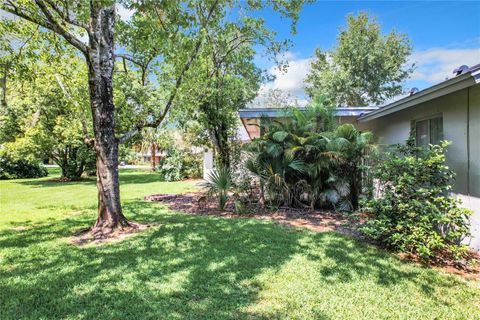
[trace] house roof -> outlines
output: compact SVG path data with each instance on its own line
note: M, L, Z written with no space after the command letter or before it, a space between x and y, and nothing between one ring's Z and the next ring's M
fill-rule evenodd
M240 118L256 118L267 117L272 118L285 117L285 108L249 108L247 109L241 109L239 112ZM343 117L354 116L359 116L373 111L377 109L377 107L372 107L339 107L335 108L335 116ZM298 107L299 110L305 110L305 107Z
M365 122L393 113L419 104L442 96L468 87L480 82L480 64L478 64L469 68L465 66L458 68L454 71L460 73L459 75L406 97L398 100L379 108L378 109L367 114L362 115L358 119L359 122Z

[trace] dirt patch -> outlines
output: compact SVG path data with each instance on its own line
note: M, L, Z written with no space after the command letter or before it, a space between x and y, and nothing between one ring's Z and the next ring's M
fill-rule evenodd
M238 214L234 212L234 205L232 200L228 202L224 211L218 210L216 199L211 198L207 198L204 193L199 192L189 193L176 195L162 194L150 195L145 197L145 201L158 201L166 204L169 209L189 214L200 215L208 215L229 218L251 218L263 220L271 220L288 227L301 227L316 232L326 232L333 231L352 236L365 242L365 238L358 232L356 227L365 221L365 213L357 213L349 216L326 210L299 210L288 208L281 208L275 211L263 211L259 208L252 214ZM480 280L480 255L470 251L467 258L459 263L453 259L449 259L445 257L428 266L452 274L456 274L471 280ZM413 255L399 254L400 259L421 263L420 259Z
M159 202L176 199L178 195L174 194L152 194L154 195L145 196L144 199L146 201L155 201Z
M68 239L69 243L79 246L83 246L89 244L99 244L117 242L122 240L133 236L148 229L150 225L136 223L130 222L131 225L127 227L123 227L108 234L104 234L100 237L96 234L92 234L92 228L88 228L77 231L73 236Z

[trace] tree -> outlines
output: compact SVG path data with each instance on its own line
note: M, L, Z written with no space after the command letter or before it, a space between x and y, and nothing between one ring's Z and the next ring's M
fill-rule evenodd
M341 31L337 38L338 43L336 47L329 51L316 50L314 59L311 65L311 70L306 79L307 89L308 94L312 97L319 95L325 96L332 103L342 106L365 106L369 104L380 104L393 97L402 93L402 83L413 71L414 65L405 67L412 48L406 35L392 31L387 35L382 35L380 26L376 19L370 19L366 13L360 13L357 17L350 15L347 19L348 26L346 30Z
M284 91L280 89L276 88L277 89L270 89L266 92L264 105L267 107L272 108L285 108L291 106L296 106L298 105L297 101L293 99L292 95L287 91Z
M257 29L253 28L246 32L234 24L229 24L224 32L215 31L210 34L204 52L199 58L194 71L195 76L190 78L187 86L189 90L181 95L178 100L185 108L175 110L179 119L184 119L180 122L183 126L194 118L205 131L216 152L218 162L222 167L229 168L231 163L231 149L232 139L236 134L236 130L238 126L238 110L245 107L248 102L254 99L262 79L261 70L255 66L253 61L255 52L252 48L253 44L263 40L264 35Z
M246 107L251 108L264 107L271 108L278 108L299 107L298 100L294 98L290 92L288 91L277 88L272 88L265 90L261 90L255 100Z
M16 30L15 43L1 43L1 49L9 54L2 57L5 66L9 66L4 75L8 82L9 91L5 93L5 99L9 101L0 111L0 139L5 151L14 159L28 159L32 161L51 159L60 166L63 179L78 179L85 170L91 171L95 169L95 156L92 148L84 143L82 134L83 130L87 130L86 117L88 105L88 88L85 65L73 48L57 37L38 32L38 28L16 25L9 25ZM7 25L0 24L2 29ZM10 31L7 36L13 36Z
M118 171L118 146L136 135L145 127L158 127L167 115L190 68L202 50L209 29L224 24L230 17L226 17L227 10L237 10L242 13L238 15L239 23L246 21L258 28L264 25L263 19L246 14L270 5L284 16L296 21L303 1L299 0L284 3L271 0L266 2L254 1L245 2L228 0L148 2L138 0L122 1L128 8L135 11L131 23L121 23L116 27L115 0L81 2L73 0L54 1L47 0L1 0L0 9L41 27L42 31L52 32L62 37L83 55L88 69L88 79L93 131L93 137L85 135L85 142L93 143L96 153L98 204L98 218L92 230L97 237L101 237L120 227L128 227L133 225L123 215L120 199ZM139 120L127 131L127 125L132 123L121 117L116 119L113 80L116 57L123 60L125 74L127 71L126 60L134 64L143 76L141 80L142 84L148 85L148 71L151 65L159 67L156 71L161 87L159 91L161 96L155 109L141 104L130 106L133 118ZM116 52L114 37L117 31L119 35L123 47L121 52ZM87 36L88 43L82 41L80 34ZM117 127L116 120L120 122Z
M172 134L165 129L155 128L145 128L142 133L142 140L141 149L144 154L150 151L151 155L151 170L156 172L156 151L165 151L173 147L175 140Z

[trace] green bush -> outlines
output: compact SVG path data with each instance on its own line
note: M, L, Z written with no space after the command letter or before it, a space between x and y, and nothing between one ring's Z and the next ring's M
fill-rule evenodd
M232 174L229 168L223 167L219 167L211 172L208 177L206 181L203 183L203 187L207 189L209 196L216 195L218 198L218 208L223 211L228 200L228 192L232 189L234 185L233 181Z
M275 121L265 118L261 120L261 128L264 133L260 138L254 140L246 147L250 154L249 158L246 162L246 168L259 179L261 201L273 206L291 206L303 208L308 207L312 209L320 207L334 209L340 211L348 211L356 208L361 190L362 167L361 163L365 150L371 147L372 135L368 132L360 133L351 123L338 126L334 116L334 109L324 107L319 100L314 105L302 111L295 108L290 109L285 116L290 120L283 122Z
M14 159L6 155L0 155L0 180L13 179L30 178L34 178L43 177L48 175L46 168L38 162L31 161L22 159Z
M65 148L64 156L54 161L60 166L62 173L62 178L70 180L76 180L80 178L85 173L89 176L96 176L96 158L95 151L90 147L82 143L77 146Z
M157 169L157 171L163 181L177 181L189 178L198 178L202 176L202 167L203 167L201 154L196 154L184 149L174 149L169 151L165 157L161 159Z
M380 196L366 202L365 210L372 214L361 230L365 235L386 245L396 250L419 255L422 259L431 260L438 256L448 254L452 255L459 259L466 250L466 246L460 244L461 240L469 234L468 216L472 213L468 210L459 207L460 201L448 194L452 187L454 172L445 165L445 152L449 142L443 142L439 145L431 145L427 148L416 147L412 137L405 145L399 145L391 152L386 152L385 157L375 170L374 177L378 179Z

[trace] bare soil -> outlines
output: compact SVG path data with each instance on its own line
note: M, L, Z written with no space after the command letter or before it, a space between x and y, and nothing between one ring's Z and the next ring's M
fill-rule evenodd
M132 236L145 230L151 226L149 225L130 222L130 225L126 227L121 227L109 233L102 233L100 237L98 233L92 232L92 228L88 228L77 231L71 238L70 236L69 242L75 245L81 246L89 244L98 244L116 242Z

